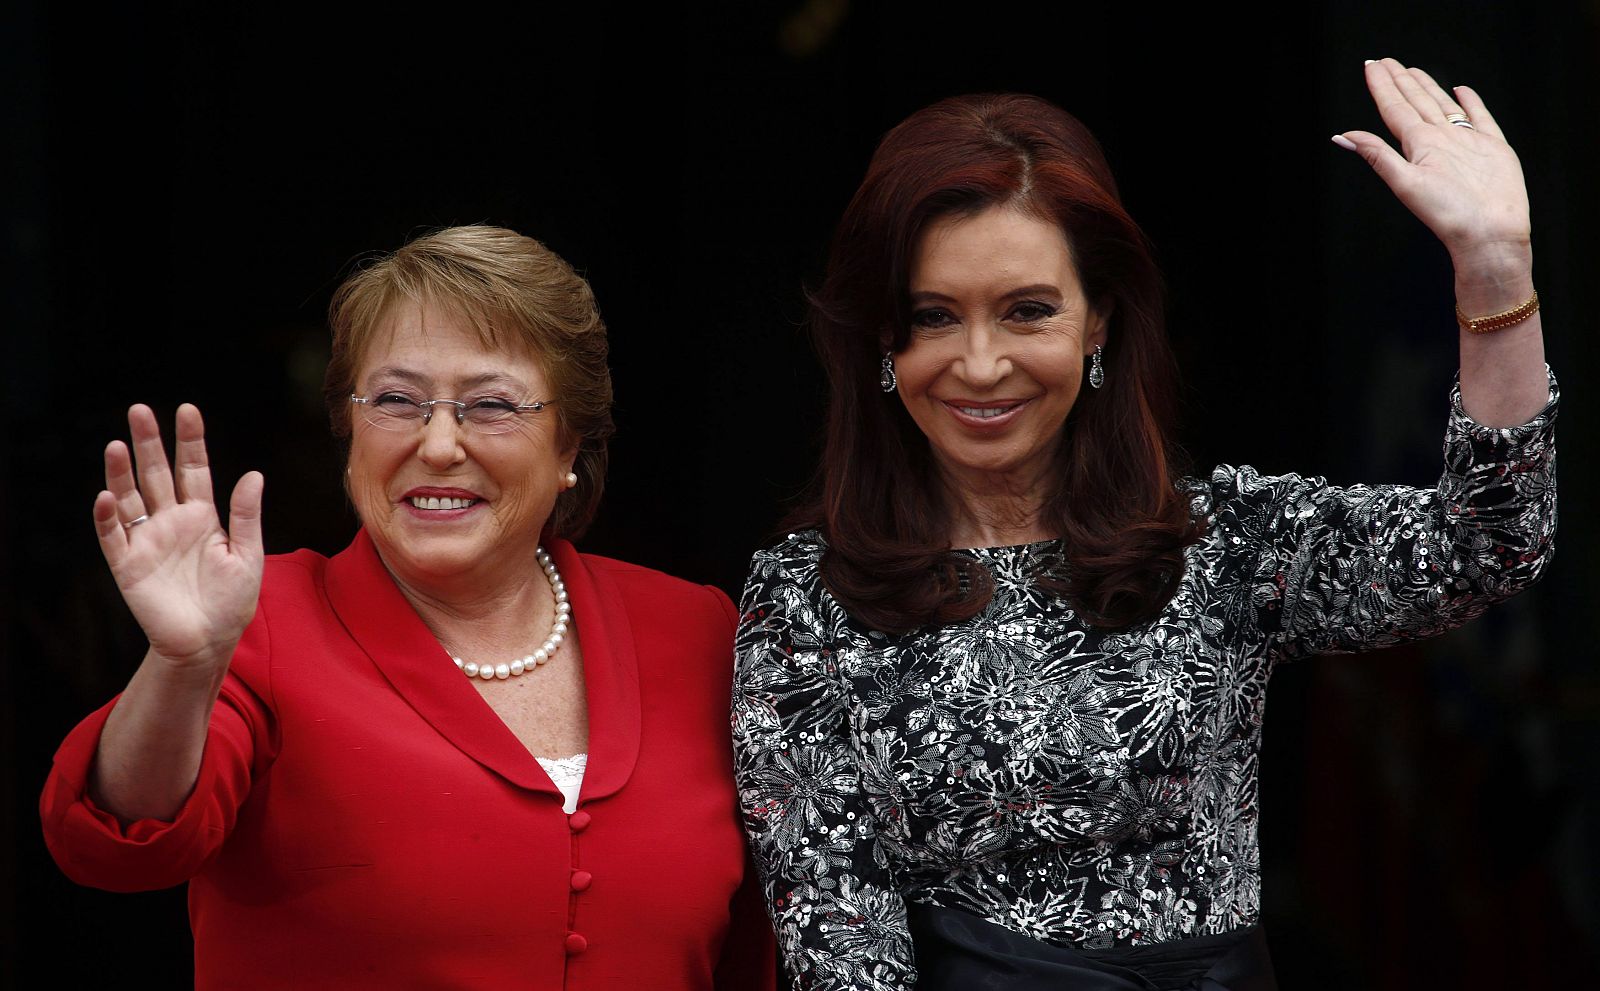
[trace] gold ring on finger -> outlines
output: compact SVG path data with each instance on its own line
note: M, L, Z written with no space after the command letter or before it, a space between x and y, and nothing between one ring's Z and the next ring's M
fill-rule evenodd
M1475 129L1474 126L1467 115L1459 113L1452 113L1445 116L1445 120L1452 125L1464 127L1468 129Z

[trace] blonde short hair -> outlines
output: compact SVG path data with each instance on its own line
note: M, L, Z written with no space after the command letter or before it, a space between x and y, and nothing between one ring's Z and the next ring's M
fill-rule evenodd
M587 281L542 243L504 228L474 225L448 228L415 238L397 251L369 261L345 280L334 294L329 311L333 350L325 377L324 394L335 436L347 440L351 432L351 397L359 367L391 307L403 302L441 306L462 317L477 333L485 348L508 352L525 351L539 362L554 391L554 410L562 441L579 449L573 469L579 482L558 497L547 531L570 539L581 534L595 514L605 483L608 439L614 431L606 329Z

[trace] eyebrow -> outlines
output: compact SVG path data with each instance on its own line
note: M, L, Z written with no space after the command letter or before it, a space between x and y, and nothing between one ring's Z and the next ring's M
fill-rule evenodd
M395 366L388 366L373 370L368 380L384 378L395 379L420 386L433 386L434 380L429 376L406 368ZM460 380L458 384L459 388L468 389L489 384L502 384L526 391L527 386L516 378L497 372L483 372Z
M1047 283L1040 283L1012 289L1001 296L1000 300L1009 300L1027 296L1046 295L1062 296L1061 288ZM912 303L929 302L956 302L955 297L932 291L924 290L910 293L909 298Z

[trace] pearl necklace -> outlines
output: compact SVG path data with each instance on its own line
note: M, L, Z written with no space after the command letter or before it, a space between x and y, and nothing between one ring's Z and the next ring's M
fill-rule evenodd
M545 573L553 594L554 602L554 621L550 633L541 646L528 656L496 665L465 662L459 657L451 656L455 664L468 678L476 677L485 680L505 679L521 675L545 663L553 657L563 642L570 616L570 604L565 586L550 555L541 545L536 550L537 560Z

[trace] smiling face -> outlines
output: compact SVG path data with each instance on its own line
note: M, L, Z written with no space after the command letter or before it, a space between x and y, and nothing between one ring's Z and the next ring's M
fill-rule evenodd
M375 426L353 405L348 487L355 507L387 567L406 585L423 592L472 579L487 588L539 570L533 562L539 536L576 457L576 448L562 443L553 409L520 414L514 430L487 436L457 424L454 407L442 403L428 424L392 432ZM447 309L401 302L385 315L357 372L355 393L369 397L392 391L415 400L499 398L517 404L554 400L540 364L527 354L486 350L472 327Z
M975 214L946 216L929 224L913 255L908 287L912 323L908 346L895 357L899 396L926 438L944 477L957 491L1000 488L1031 493L1046 483L1067 417L1079 394L1086 356L1105 340L1105 319L1085 298L1067 240L1058 226L1012 206L993 206Z

